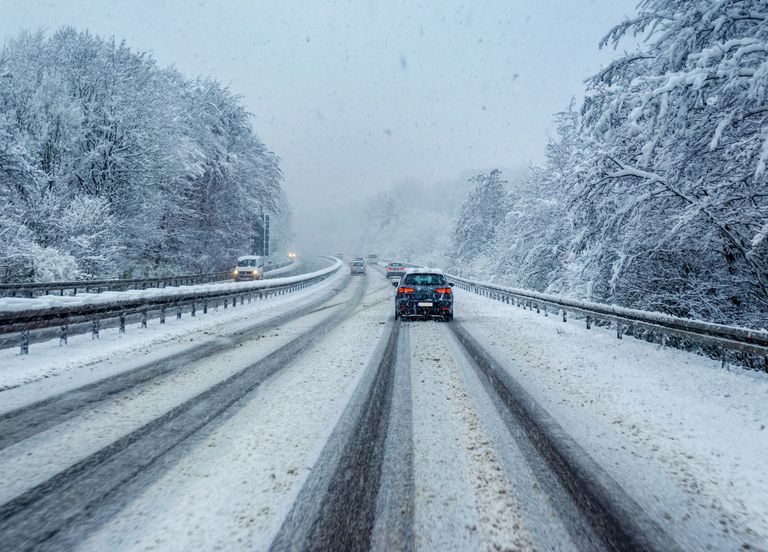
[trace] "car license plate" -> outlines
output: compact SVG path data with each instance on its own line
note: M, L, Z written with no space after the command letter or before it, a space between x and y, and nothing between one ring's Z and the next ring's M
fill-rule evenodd
M433 302L419 302L416 304L420 307L431 307L433 306Z

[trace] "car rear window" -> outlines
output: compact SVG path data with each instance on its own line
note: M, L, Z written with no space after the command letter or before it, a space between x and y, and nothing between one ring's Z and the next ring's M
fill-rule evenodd
M443 275L439 274L409 274L405 276L404 282L405 284L420 285L445 285L445 279Z

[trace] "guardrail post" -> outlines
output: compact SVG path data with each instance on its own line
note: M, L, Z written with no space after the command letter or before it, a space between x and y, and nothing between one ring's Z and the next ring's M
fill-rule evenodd
M228 297L224 297L224 309L228 309L229 300Z
M547 306L545 305L543 305L544 315L546 317L548 317L548 313Z
M125 312L121 312L119 319L119 333L125 333L125 328L126 316Z
M196 304L193 302L191 305L191 315L192 317L196 317Z
M143 328L147 328L147 318L148 318L146 309L140 314L142 314L141 321L141 327Z
M245 301L245 298L242 294L240 297L240 302L241 306L244 305Z
M564 308L562 311L562 318L563 322L567 322L567 312Z
M203 314L207 314L208 312L208 302L206 298L203 303Z
M592 320L590 316L587 316L586 319L586 329L591 329L591 324Z
M540 306L537 302L536 307L536 313L539 314L540 314Z
M20 355L29 355L29 331L25 329L21 332L20 339Z
M728 353L726 349L722 347L721 352L721 367L730 371L728 364Z
M165 324L166 320L166 311L165 307L162 307L160 311L160 324Z
M667 337L665 333L662 333L661 336L661 345L662 349L665 349L667 344Z
M68 340L68 325L64 325L60 326L59 339L59 346L64 345L66 345Z
M99 339L100 325L100 319L98 318L94 318L92 322L92 340L95 339Z
M616 335L617 339L622 339L622 327L620 323L618 322L616 322Z
M178 306L177 309L176 316L177 320L180 320L182 317L182 310L181 306Z

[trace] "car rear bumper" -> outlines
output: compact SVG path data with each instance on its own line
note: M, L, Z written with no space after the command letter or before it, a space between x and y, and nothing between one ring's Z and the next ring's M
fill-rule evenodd
M452 314L453 310L453 305L451 301L436 301L425 300L415 301L417 300L397 301L397 309L401 316L443 316ZM431 302L431 306L420 305L419 303L428 303Z

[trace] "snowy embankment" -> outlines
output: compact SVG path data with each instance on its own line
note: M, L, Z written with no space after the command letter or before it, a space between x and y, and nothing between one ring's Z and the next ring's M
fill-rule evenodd
M0 299L0 312L14 312L61 307L73 307L105 303L118 303L122 301L150 300L164 297L206 293L207 292L248 291L296 283L334 272L342 266L341 261L335 260L330 266L310 273L278 278L272 278L248 282L228 282L191 285L140 290L114 291L99 293L84 293L73 296L56 296L50 295L31 298L22 298L12 297ZM295 266L290 268L295 271Z
M205 316L174 318L169 317L165 325L156 320L150 320L147 328L141 328L139 324L128 324L124 334L119 333L118 328L103 329L96 344L88 334L70 336L67 346L60 346L58 338L36 344L30 355L20 355L17 348L0 349L0 393L2 398L0 412L16 408L32 400L84 384L128 369L137 362L147 362L184 349L203 341L224 337L252 324L279 315L289 308L298 307L337 286L346 275L342 270L322 281L305 289L228 309L210 309ZM35 381L31 390L11 389ZM263 282L240 284L218 284L227 286L258 284Z
M679 535L684 547L703 549L708 542L718 549L741 546L740 542L768 541L768 477L763 466L768 447L768 375L742 370L727 371L716 361L680 350L666 349L635 339L617 340L613 331L570 323L457 290L457 320L497 358L502 359L511 374L557 421L653 517Z

